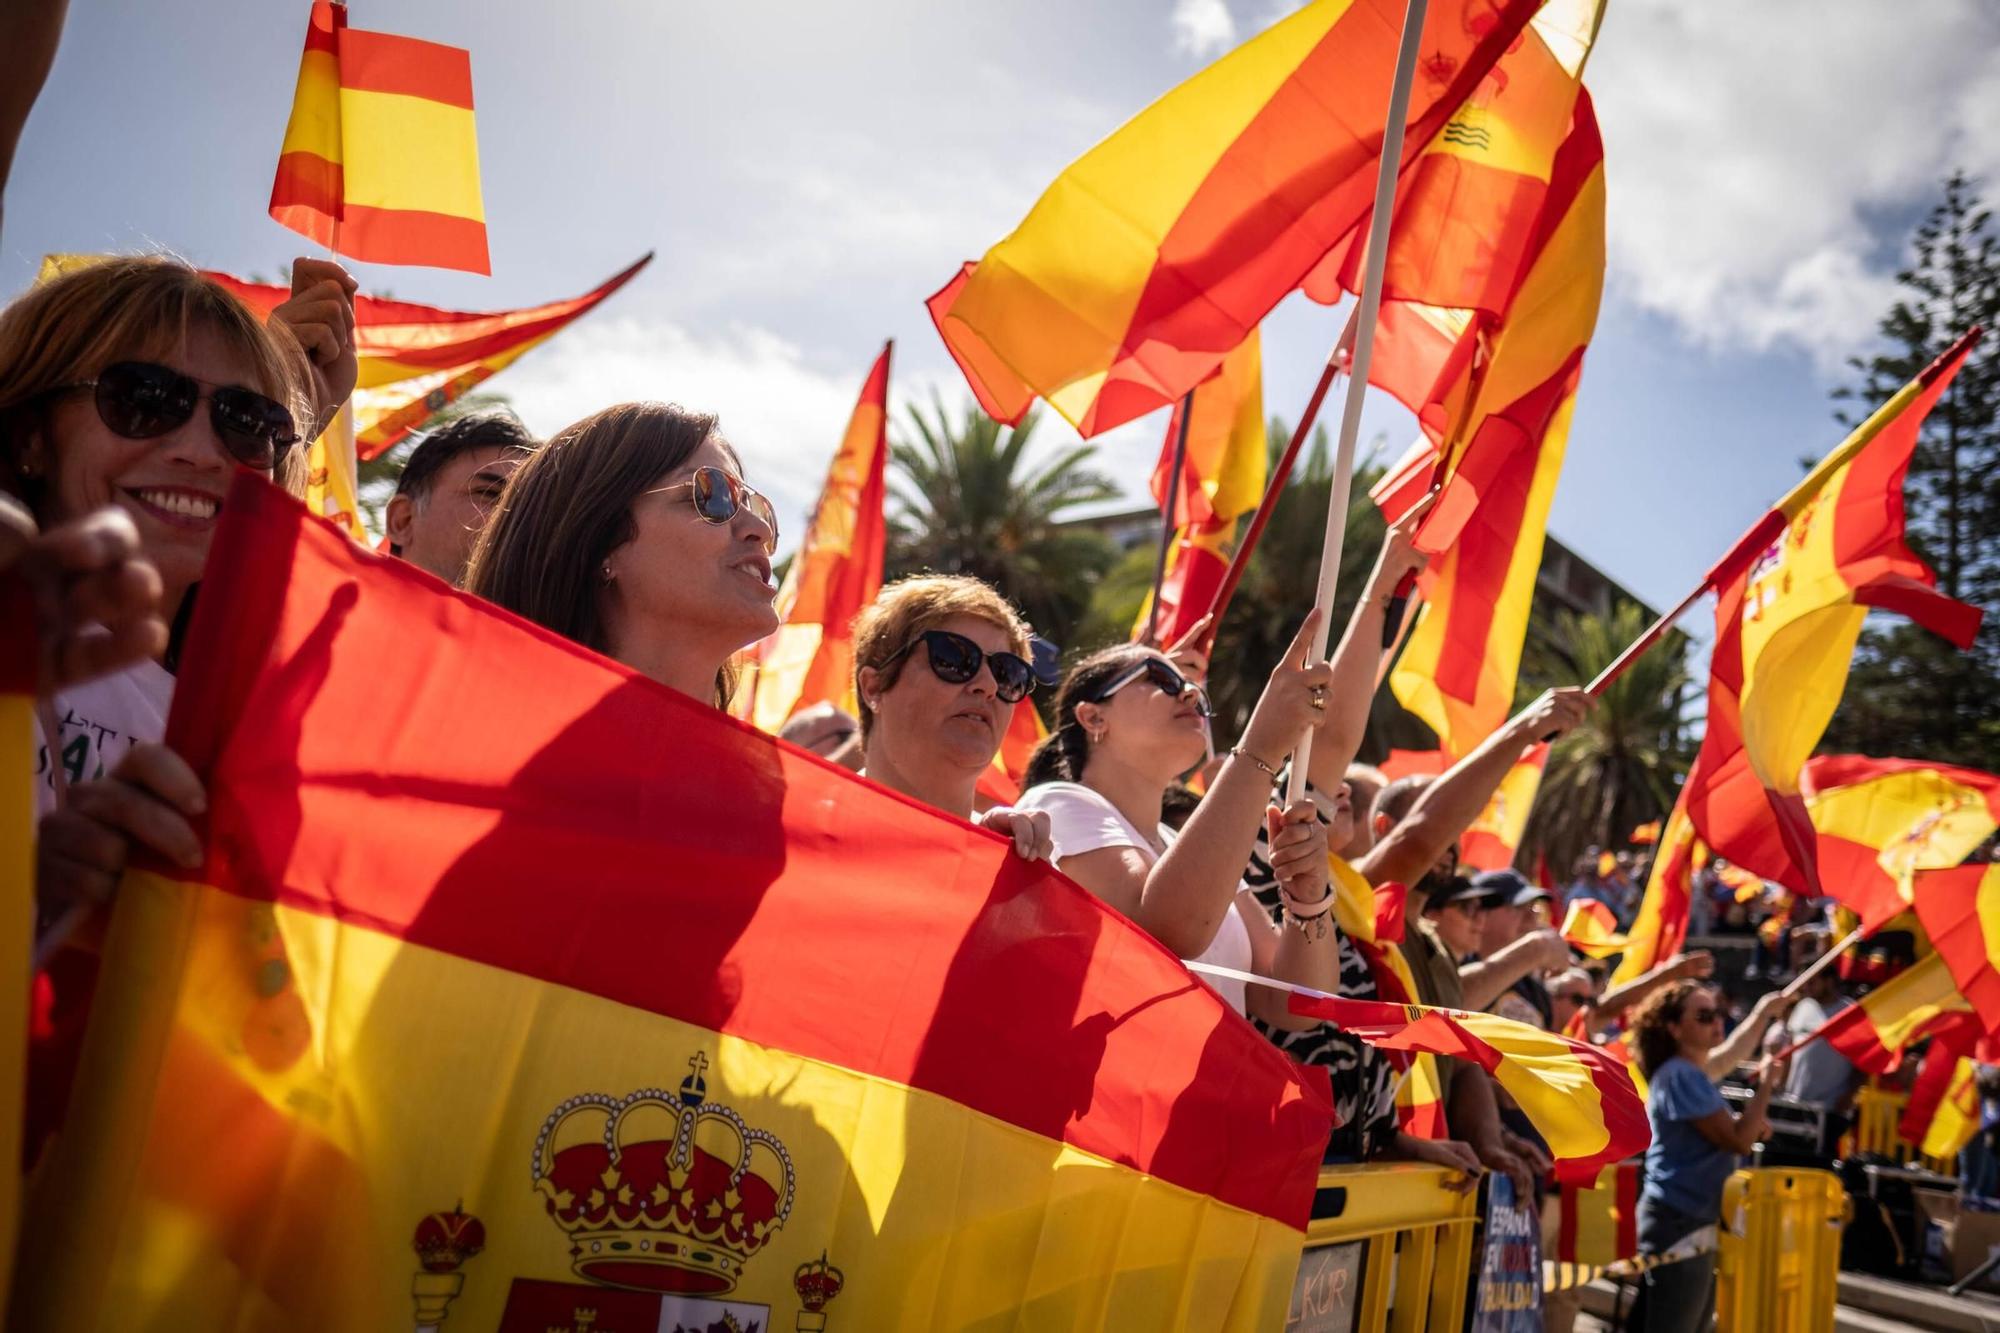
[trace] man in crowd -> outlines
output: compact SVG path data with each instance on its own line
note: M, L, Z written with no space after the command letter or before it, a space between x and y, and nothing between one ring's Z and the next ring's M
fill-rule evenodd
M1860 1071L1827 1041L1811 1041L1794 1054L1781 1096L1826 1110L1821 1147L1826 1150L1837 1143L1850 1124L1853 1101L1864 1080ZM1782 1028L1782 1041L1788 1046L1817 1032L1827 1021L1853 1003L1842 992L1836 968L1830 966L1810 978Z
M455 586L461 583L476 540L512 472L535 451L539 443L510 412L494 411L466 414L425 435L407 460L384 518L391 553L418 565Z
M1483 921L1478 952L1481 959L1497 959L1530 934L1547 929L1544 905L1552 896L1510 868L1480 874L1473 879L1472 886L1487 893L1489 906ZM1553 944L1537 943L1539 967L1532 967L1511 983L1490 1006L1491 1012L1547 1030L1553 1028L1553 1014L1549 990L1543 980L1543 972L1562 968L1570 962L1566 947L1558 957Z

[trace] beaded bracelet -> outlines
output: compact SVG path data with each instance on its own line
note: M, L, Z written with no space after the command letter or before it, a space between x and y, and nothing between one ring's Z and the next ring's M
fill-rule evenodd
M1326 937L1327 916L1333 907L1334 895L1331 885L1321 899L1308 904L1296 899L1281 885L1279 889L1286 923L1297 928L1301 934L1315 940Z

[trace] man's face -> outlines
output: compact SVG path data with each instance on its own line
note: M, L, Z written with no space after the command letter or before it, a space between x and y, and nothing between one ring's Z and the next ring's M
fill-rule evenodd
M1478 899L1464 899L1443 905L1430 917L1440 937L1454 957L1460 957L1477 952L1480 948L1485 912L1483 902Z
M454 585L461 584L475 541L509 477L527 457L518 450L499 446L470 449L450 459L434 477L423 504L414 504L401 495L392 501L387 524L390 540L400 548L400 555Z

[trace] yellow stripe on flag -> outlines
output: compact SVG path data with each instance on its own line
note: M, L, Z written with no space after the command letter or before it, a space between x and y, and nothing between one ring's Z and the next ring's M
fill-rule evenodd
M339 94L346 204L398 210L419 210L484 221L473 110L424 98L341 87Z
M281 155L297 152L311 154L335 164L342 163L341 93L337 60L331 52L308 49L302 56L294 107L280 151Z

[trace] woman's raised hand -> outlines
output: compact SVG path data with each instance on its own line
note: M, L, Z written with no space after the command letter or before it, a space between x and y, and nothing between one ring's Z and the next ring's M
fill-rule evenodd
M1324 612L1317 607L1310 611L1274 669L1242 735L1241 748L1274 768L1293 752L1308 728L1316 724L1326 707L1326 695L1332 676L1331 664L1323 662L1305 665L1315 632Z

